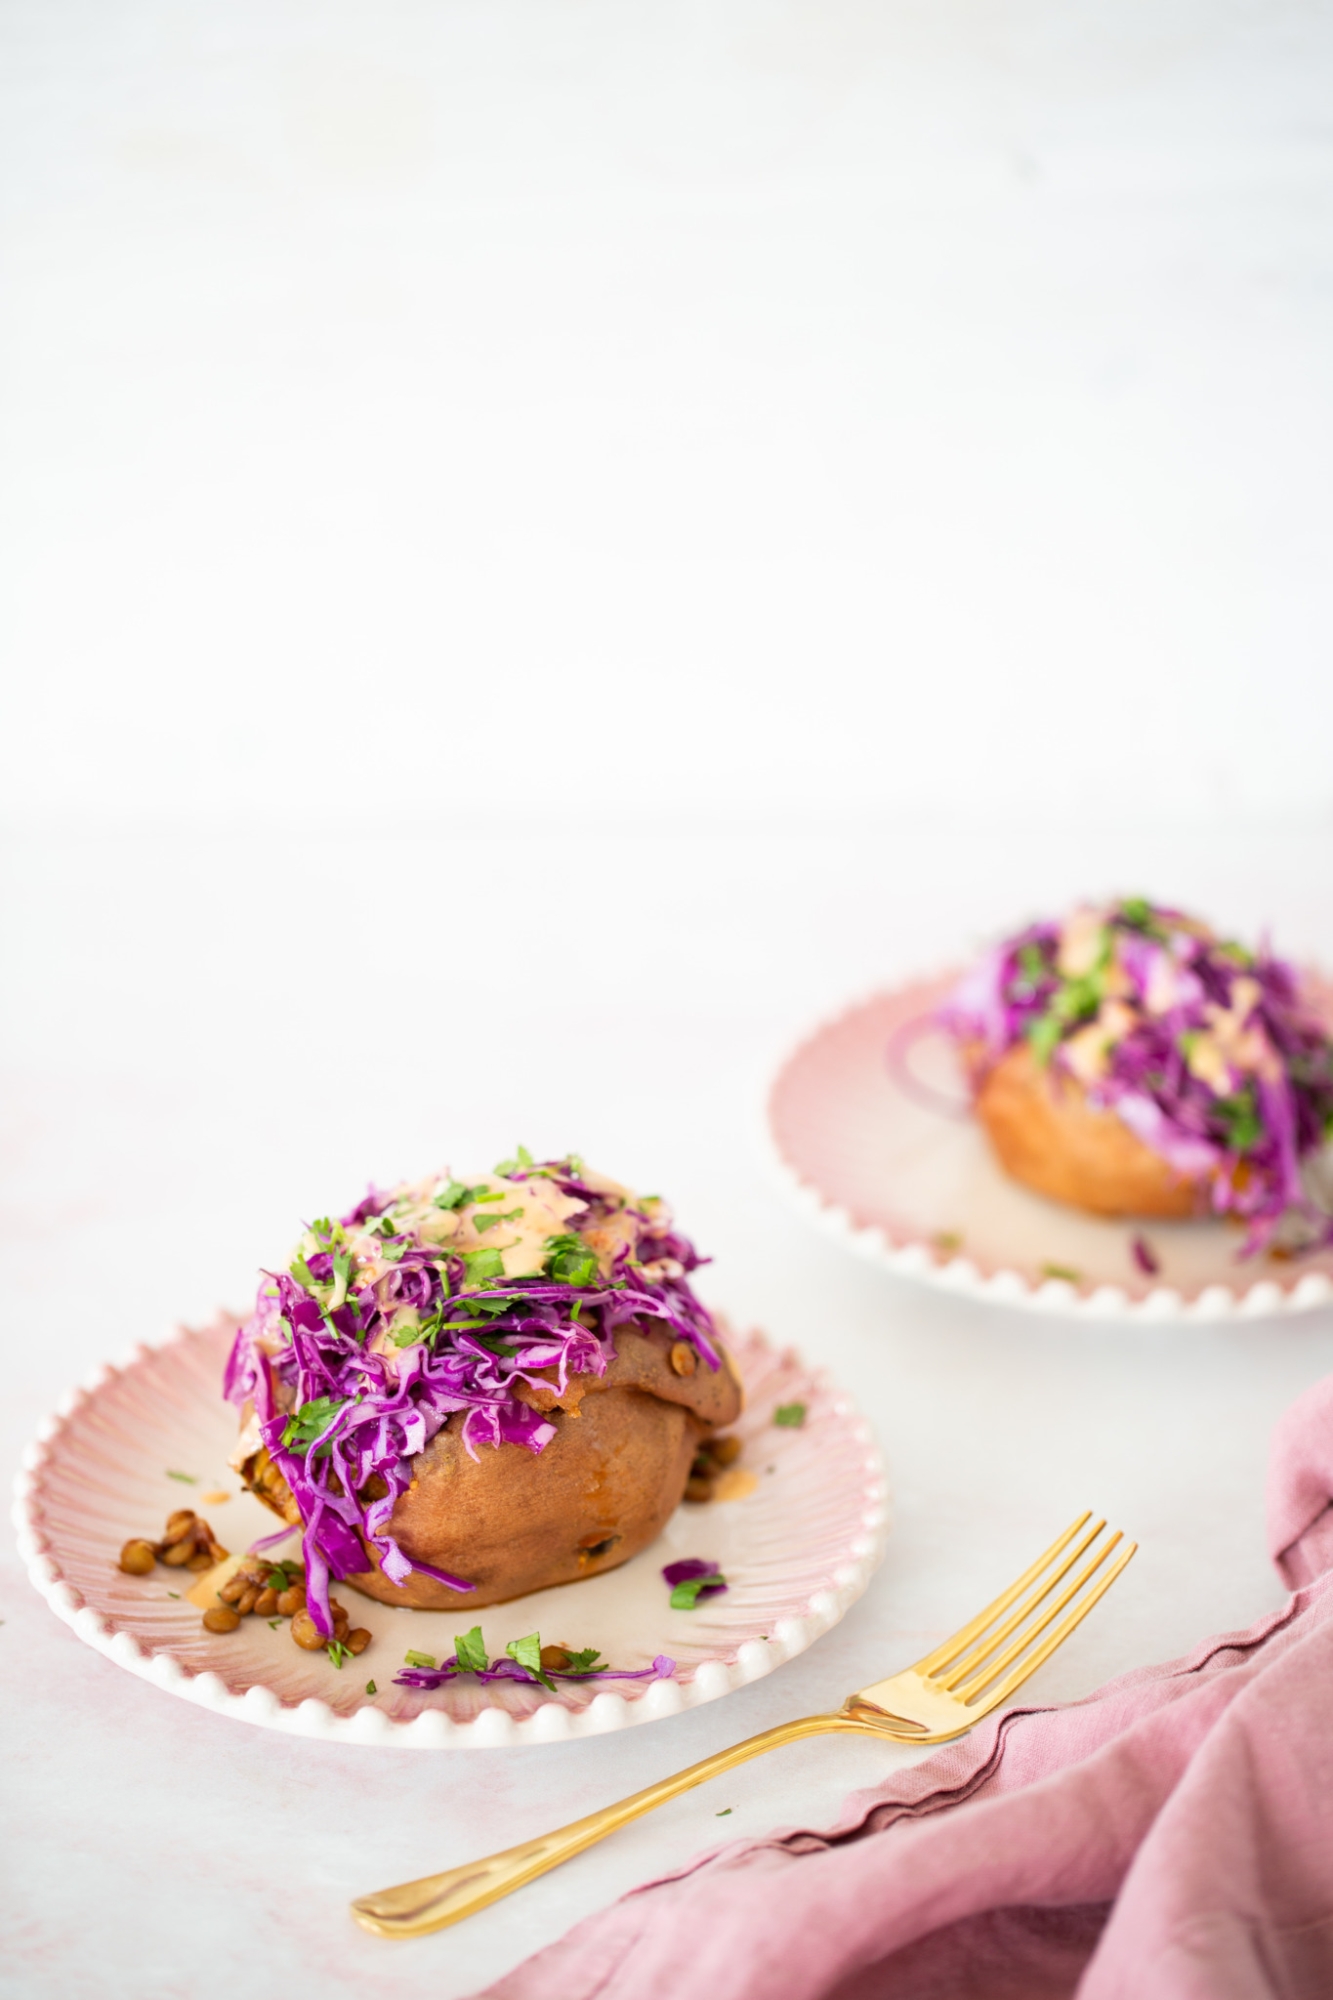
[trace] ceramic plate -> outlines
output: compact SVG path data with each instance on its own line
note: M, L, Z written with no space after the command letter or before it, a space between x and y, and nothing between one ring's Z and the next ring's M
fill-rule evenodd
M664 1653L676 1662L674 1677L643 1682L558 1683L555 1697L532 1685L464 1680L426 1694L393 1685L407 1649L447 1658L472 1616L388 1608L336 1585L353 1621L372 1630L372 1645L341 1668L294 1646L288 1627L251 1616L231 1635L209 1635L195 1606L170 1594L198 1580L161 1567L142 1579L118 1571L117 1552L131 1536L159 1537L168 1512L188 1504L206 1517L223 1546L238 1552L274 1530L274 1521L226 1467L237 1426L220 1393L221 1372L236 1322L224 1318L108 1369L72 1396L26 1455L15 1509L20 1541L34 1583L77 1634L113 1660L166 1690L229 1715L301 1735L404 1747L488 1746L562 1740L661 1718L715 1698L773 1670L835 1624L863 1590L882 1552L888 1510L882 1469L869 1427L827 1378L753 1334L730 1343L744 1380L747 1406L734 1429L745 1443L728 1500L679 1507L654 1545L616 1570L478 1612L490 1654L536 1629L546 1642L598 1647L612 1667L639 1670ZM689 1612L670 1609L662 1566L685 1556L718 1561L731 1587ZM800 1401L807 1409L800 1428L775 1426L774 1409ZM300 1551L296 1535L271 1554Z
M955 972L872 997L825 1024L795 1049L778 1073L769 1100L769 1128L784 1178L811 1216L853 1248L899 1272L974 1296L1063 1313L1200 1320L1307 1310L1333 1300L1333 1249L1294 1261L1238 1259L1239 1233L1220 1220L1135 1224L1089 1216L1034 1195L1003 1173L970 1111L953 1047L930 1017L960 976ZM1327 1019L1333 1019L1333 987L1312 976L1306 987ZM1130 1246L1141 1235L1159 1270L1150 1276L1139 1269Z

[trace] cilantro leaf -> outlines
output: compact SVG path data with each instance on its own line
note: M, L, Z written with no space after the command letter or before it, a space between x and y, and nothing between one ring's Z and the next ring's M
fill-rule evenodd
M1062 1033L1062 1024L1054 1012L1048 1012L1027 1022L1025 1034L1038 1063L1044 1066L1048 1064Z
M474 1217L474 1226L478 1233L484 1233L495 1226L521 1218L526 1211L520 1207L507 1212Z
M454 1210L470 1197L471 1191L467 1184L451 1178L445 1189L434 1197L434 1205L443 1210Z
M375 1681L372 1679L366 1683L365 1691L368 1696L375 1696L378 1691Z
M462 1253L467 1282L475 1284L504 1275L503 1255L500 1251L488 1248Z
M518 1353L517 1348L505 1340L497 1331L480 1331L473 1329L472 1334L474 1339L491 1353L510 1359Z
M289 1418L283 1432L282 1441L284 1448L300 1451L308 1449L328 1427L336 1412L353 1399L322 1396L305 1403Z
M435 1655L413 1650L405 1652L404 1659L406 1664L413 1667L429 1670L436 1670L437 1662Z
M597 1276L598 1268L596 1256L577 1234L564 1233L546 1239L544 1264L545 1274L558 1281L577 1287L586 1287L593 1284Z
M1247 1088L1230 1097L1217 1099L1212 1108L1227 1128L1225 1143L1229 1150L1239 1153L1247 1152L1264 1137L1264 1128L1258 1114L1252 1090Z
M336 1668L341 1669L345 1661L353 1656L348 1648L341 1641L334 1639L329 1642L326 1649L330 1661Z
M807 1405L799 1400L776 1406L773 1416L773 1423L780 1427L800 1428L804 1424L807 1413Z
M506 1644L506 1653L535 1677L539 1683L554 1693L553 1683L542 1670L540 1634L534 1633Z
M166 1476L176 1481L193 1485L198 1483L198 1479L194 1476L182 1471L167 1469Z
M579 1673L591 1672L595 1670L595 1663L601 1656L599 1649L587 1648L570 1654L567 1667L560 1672Z
M718 1572L711 1572L707 1574L690 1577L681 1581L672 1588L669 1600L670 1608L693 1610L700 1595L727 1588L726 1578Z
M347 1300L349 1284L353 1269L353 1262L350 1256L344 1253L336 1253L333 1257L334 1281L332 1291L325 1309L328 1314L339 1309Z
M455 1636L455 1650L459 1669L465 1671L485 1671L488 1665L488 1656L480 1624L464 1634Z

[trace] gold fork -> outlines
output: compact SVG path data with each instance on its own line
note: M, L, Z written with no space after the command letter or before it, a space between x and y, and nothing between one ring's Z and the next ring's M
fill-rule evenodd
M758 1755L814 1734L853 1731L904 1743L935 1744L959 1736L1006 1700L1065 1640L1129 1563L1138 1545L1128 1543L1107 1569L1101 1568L1123 1537L1118 1531L1094 1549L1107 1524L1084 1513L1049 1549L985 1610L913 1666L850 1695L839 1710L778 1725L559 1830L479 1861L362 1897L350 1905L356 1921L367 1930L386 1937L418 1936L457 1922L564 1862L635 1818Z

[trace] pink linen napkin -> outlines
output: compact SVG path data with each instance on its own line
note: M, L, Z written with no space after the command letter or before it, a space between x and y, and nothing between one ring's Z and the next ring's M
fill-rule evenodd
M1333 1983L1333 1376L1310 1389L1282 1418L1273 1441L1268 1500L1270 1550L1293 1596L1249 1631L1213 1638L1184 1660L1128 1674L1079 1704L1049 1710L1012 1708L929 1760L850 1800L841 1822L825 1832L794 1830L728 1846L636 1891L514 1970L477 2000L858 2000L1113 2000L1330 2000Z

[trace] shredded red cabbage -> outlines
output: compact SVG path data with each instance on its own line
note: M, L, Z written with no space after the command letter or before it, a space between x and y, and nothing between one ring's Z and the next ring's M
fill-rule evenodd
M330 1636L329 1582L368 1568L367 1545L377 1552L385 1575L400 1585L416 1570L462 1592L472 1584L405 1555L389 1528L394 1507L412 1480L411 1462L455 1413L466 1449L511 1442L539 1453L556 1433L553 1424L519 1395L526 1385L564 1390L571 1374L604 1374L615 1354L615 1328L642 1318L662 1321L713 1369L720 1365L713 1322L686 1279L702 1261L658 1197L641 1198L586 1169L575 1156L539 1164L521 1153L472 1186L442 1175L367 1196L339 1221L319 1220L307 1231L287 1271L265 1274L252 1315L238 1332L226 1373L223 1394L255 1415L242 1434L238 1463L266 1446L300 1511L309 1613L323 1636Z
M638 1670L619 1670L596 1668L577 1671L547 1668L534 1672L513 1658L501 1656L493 1659L487 1668L479 1669L460 1663L456 1653L435 1668L405 1667L395 1676L396 1684L424 1691L436 1690L461 1674L470 1672L479 1683L513 1680L535 1685L551 1680L586 1681L624 1681L670 1679L675 1671L675 1660L658 1654L649 1668Z
M716 1577L721 1573L719 1562L699 1559L681 1559L663 1567L661 1574L666 1583L673 1588L683 1582L691 1581L697 1578ZM711 1588L726 1588L724 1584L719 1584Z
M1077 909L1063 924L1034 923L987 954L955 991L939 1018L959 1043L976 1087L1007 1051L1026 1041L1039 1061L1076 1080L1094 1107L1113 1109L1137 1136L1181 1175L1205 1188L1216 1213L1231 1213L1249 1224L1241 1255L1266 1247L1282 1222L1291 1248L1309 1249L1333 1238L1333 1220L1310 1199L1300 1168L1321 1150L1333 1126L1333 1045L1322 1021L1301 994L1296 972L1264 947L1253 953L1181 912L1133 898L1102 908Z

